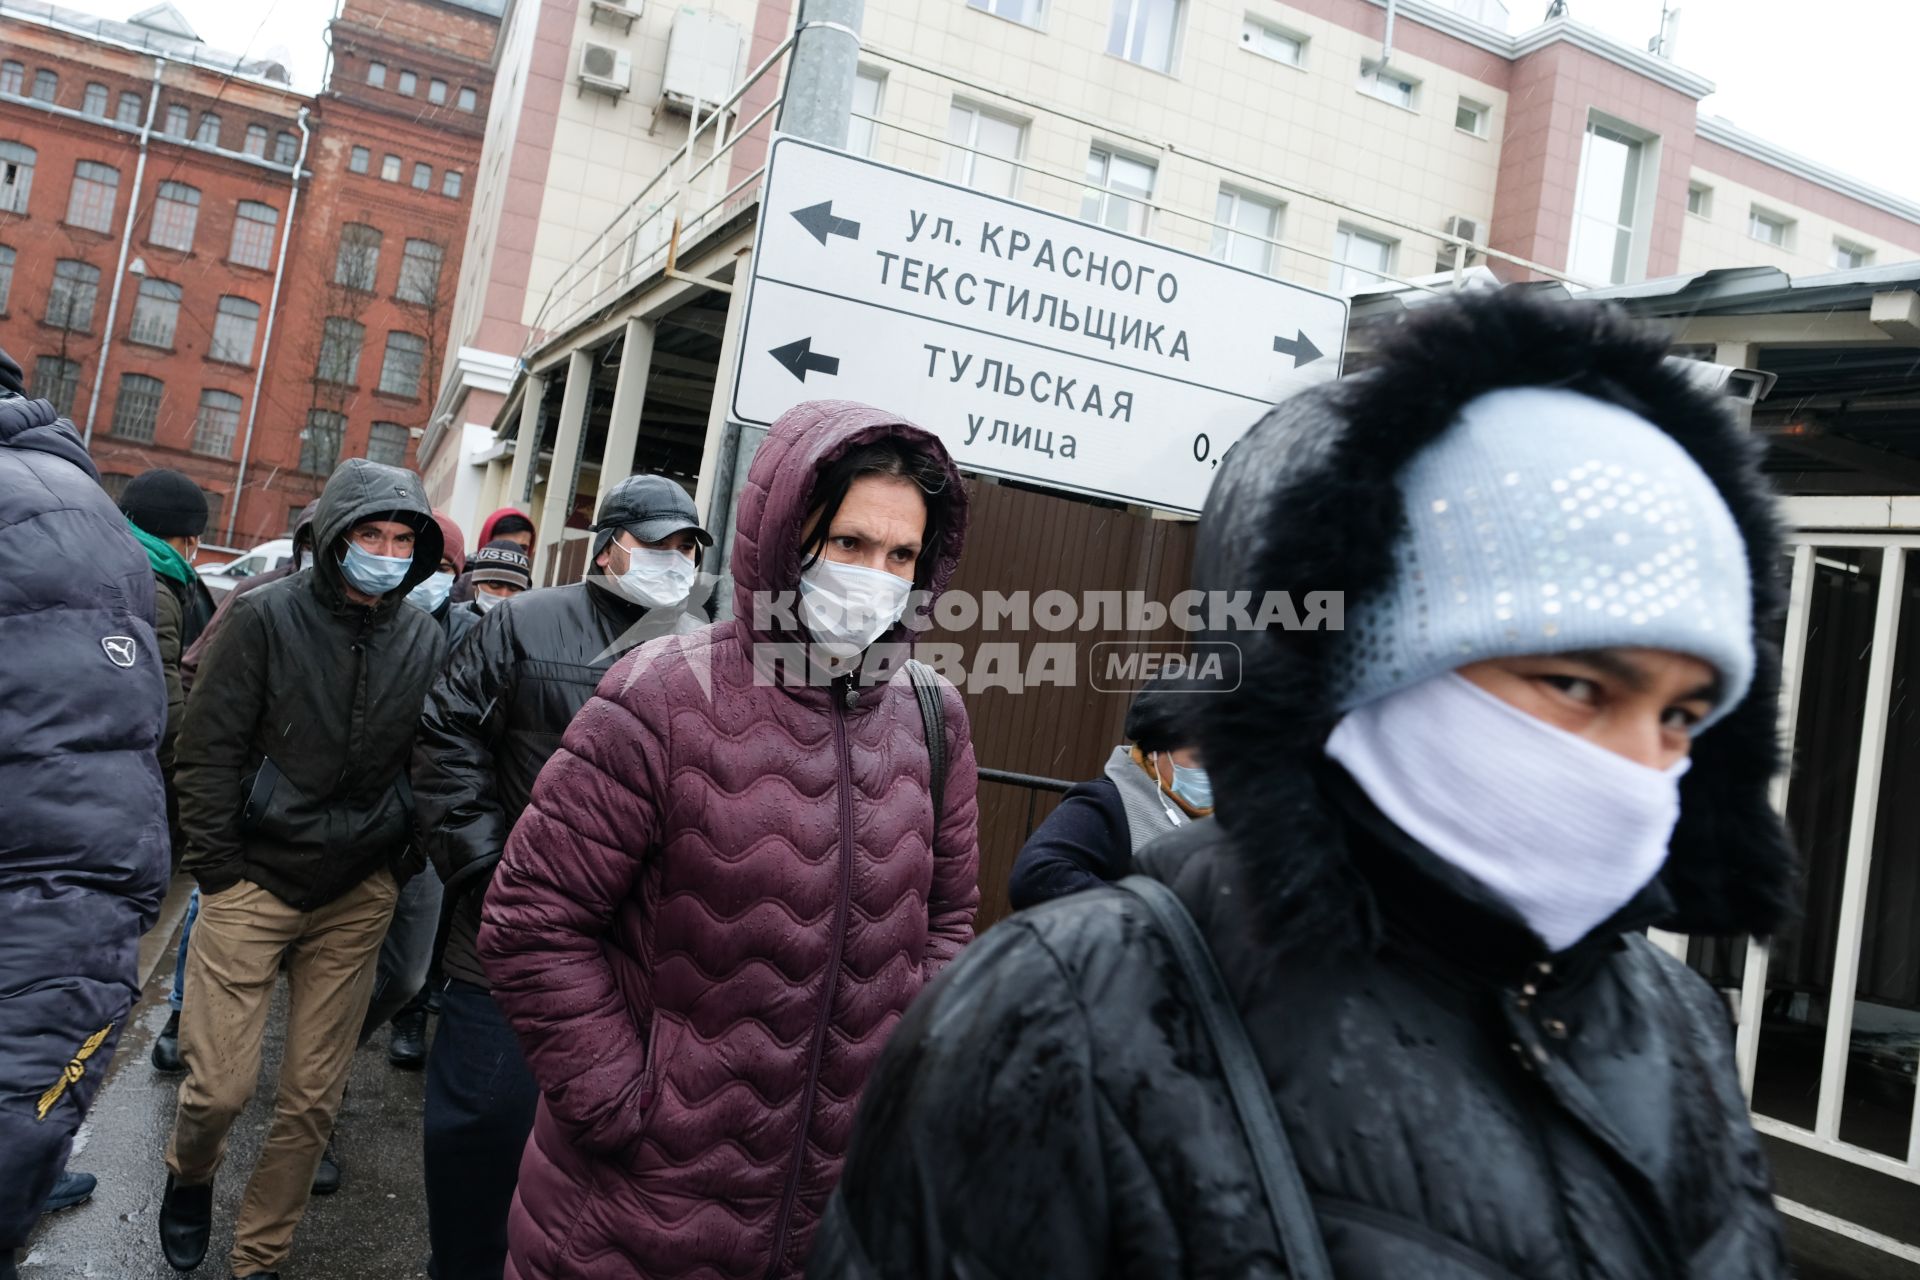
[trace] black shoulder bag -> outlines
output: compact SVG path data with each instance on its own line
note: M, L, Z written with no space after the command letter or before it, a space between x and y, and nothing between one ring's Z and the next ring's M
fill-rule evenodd
M1262 1069L1204 937L1176 894L1162 882L1135 874L1116 883L1139 900L1173 950L1221 1067L1234 1109L1249 1146L1271 1219L1285 1256L1289 1280L1332 1280L1333 1275L1314 1212Z
M917 659L909 659L903 664L915 689L921 713L930 760L930 796L933 803L936 829L943 805L947 765L942 696L938 677L931 667Z

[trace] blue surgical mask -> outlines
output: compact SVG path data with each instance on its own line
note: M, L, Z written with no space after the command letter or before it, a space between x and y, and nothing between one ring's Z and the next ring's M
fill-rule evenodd
M1173 776L1170 791L1195 810L1211 810L1214 802L1209 775L1204 768L1182 766L1174 762L1172 766Z
M447 599L455 577L453 573L444 571L435 573L413 589L407 596L409 602L430 613L435 612Z
M391 557L372 554L349 542L341 566L343 574L350 585L366 595L383 596L399 587L412 566L412 557Z

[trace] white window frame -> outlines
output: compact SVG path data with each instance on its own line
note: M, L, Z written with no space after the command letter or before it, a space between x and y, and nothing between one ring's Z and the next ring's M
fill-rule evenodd
M1395 273L1399 241L1376 230L1342 222L1337 226L1329 285L1330 291L1349 296L1373 285L1348 284L1349 272L1364 275L1381 284L1392 284L1390 276ZM1384 259L1379 269L1349 262L1342 253L1355 240L1362 240L1385 247Z
M1394 66L1381 64L1377 59L1363 59L1356 89L1361 95L1399 109L1418 114L1420 107L1422 81ZM1383 85L1403 86L1406 91L1406 101L1400 101L1397 93L1389 95L1380 91Z
M1050 7L1046 0L966 0L966 8L1031 29L1044 31ZM1010 8L1017 8L1030 16L1021 16L1001 11Z
M877 120L883 115L888 78L886 73L876 68L863 65L857 68L853 114L850 119L847 149L850 154L868 157L873 156L877 135ZM858 99L863 85L873 85L873 102L869 111L861 111Z
M1748 234L1751 239L1768 246L1790 251L1794 248L1794 235L1796 220L1760 205L1751 205L1749 211ZM1758 233L1762 226L1778 229L1779 238L1775 239Z
M1456 131L1484 141L1490 137L1491 119L1492 109L1490 105L1462 95L1457 99L1454 127ZM1464 112L1470 113L1474 122L1473 128L1459 124L1459 116Z
M1836 270L1856 270L1874 265L1876 255L1874 250L1866 246L1836 236L1833 241L1833 265ZM1842 263L1840 259L1844 256L1859 259L1859 261Z
M1568 269L1572 272L1585 198L1588 169L1586 149L1596 128L1618 136L1638 147L1635 197L1632 223L1626 227L1630 235L1624 283L1645 278L1657 194L1660 163L1660 138L1632 123L1591 110L1581 136L1582 146L1578 165L1575 200L1569 236ZM1608 281L1592 281L1603 285Z
M1243 20L1239 46L1245 51L1265 59L1296 70L1306 71L1310 37L1248 13ZM1264 47L1259 37L1272 37L1292 46L1292 57L1283 56Z
M1688 215L1710 221L1713 215L1714 188L1707 184L1695 181L1689 183L1688 189L1687 210Z
M1152 223L1159 174L1157 162L1096 141L1089 149L1088 168L1099 162L1103 176L1096 182L1091 175L1083 179L1081 220L1107 229L1144 237ZM1112 186L1115 163L1121 161L1144 168L1149 172L1149 185L1144 197L1117 190ZM1137 209L1137 213L1129 212L1128 225L1116 227L1108 220L1117 199ZM1138 226L1131 225L1137 216Z
M1017 198L1021 185L1022 167L1030 126L1029 120L992 109L968 100L955 98L950 105L949 124L950 156L948 169L950 180L970 189L981 190L974 185L977 164L981 157L978 151L980 120L990 118L1015 127L1017 132L1014 154L1010 157L988 153L987 158L997 163L1009 164L1011 172L1010 189L1003 194ZM970 118L965 142L951 141L953 112L967 112ZM957 162L961 172L955 175L952 170ZM990 191L986 194L1002 194Z
M1184 41L1183 36L1189 8L1187 0L1164 0L1174 7L1164 66L1136 58L1129 52L1138 33L1143 6L1162 0L1118 0L1126 6L1126 23L1124 29L1110 25L1106 47L1108 55L1156 73L1177 77ZM1113 47L1117 39L1120 46L1117 50Z
M1237 239L1244 239L1258 245L1263 262L1259 267L1240 267L1270 276L1275 273L1277 242L1281 237L1286 208L1285 201L1222 184L1216 198L1215 225L1210 253L1215 260L1235 266L1233 251ZM1270 210L1269 234L1264 238L1239 228L1237 215L1242 206L1257 206ZM1227 201L1225 213L1220 208L1220 201Z

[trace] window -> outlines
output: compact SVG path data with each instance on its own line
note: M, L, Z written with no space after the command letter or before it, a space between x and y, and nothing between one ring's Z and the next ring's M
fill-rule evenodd
M0 61L0 93L20 96L24 94L24 82L25 69L22 63L12 60Z
M380 175L383 180L390 182L397 182L401 179L402 163L399 156L388 154L383 159Z
M436 78L429 81L428 100L430 104L439 105L443 104L447 101L448 85L446 81Z
M149 244L189 253L193 247L201 194L195 187L175 182L162 182L160 186L152 215L148 238Z
M118 507L132 476L128 474L104 472L100 474L100 485Z
M58 94L58 75L51 70L41 69L36 71L33 82L32 97L37 100L50 103L56 101Z
M477 92L473 88L463 87L458 90L457 99L457 108L461 111L470 113L477 110Z
M387 69L384 63L377 62L369 62L367 69L367 84L376 87L384 87L386 83Z
M397 467L405 467L409 435L405 427L390 422L374 422L371 427L366 455L369 460Z
M430 306L438 302L444 249L438 244L429 240L409 239L405 244L396 296L403 301Z
M56 264L44 322L55 327L81 331L89 331L97 297L100 272L97 267L75 260L60 260Z
M432 167L426 163L416 162L413 168L411 184L413 188L421 190L430 190L432 183Z
M1396 242L1343 225L1336 232L1334 263L1329 286L1336 292L1353 293L1385 282L1381 274L1391 270Z
M393 332L388 335L378 387L380 392L412 398L417 397L425 361L426 341L423 337L401 332Z
M856 76L847 148L850 153L863 156L872 156L876 129L874 122L880 114L880 106L885 77L883 73L861 66Z
M950 110L949 141L955 144L949 155L948 178L962 185L994 195L1012 196L1018 187L1018 171L1009 161L1018 160L1024 148L1025 123L955 101Z
M1152 196L1156 170L1153 165L1095 147L1090 151L1086 174L1090 189L1083 193L1081 216L1084 220L1136 235L1145 234L1149 201Z
M1873 264L1874 254L1872 250L1837 239L1834 243L1833 264L1838 270L1850 270L1862 268Z
M399 74L398 85L398 92L405 96L414 96L417 90L417 74L411 71L404 70Z
M1688 187L1687 213L1704 218L1712 218L1712 189L1704 184L1692 183Z
M969 7L1029 26L1040 27L1042 20L1043 0L967 0Z
M164 114L161 132L166 136L177 139L185 139L189 133L190 113L186 107L177 105L167 106Z
M1633 269L1644 147L1640 141L1614 128L1593 122L1587 129L1583 147L1572 242L1568 265L1569 273L1579 279L1599 283L1626 283Z
M1114 0L1107 49L1108 53L1160 72L1171 73L1175 56L1182 0Z
M169 348L173 347L182 292L180 286L165 281L150 279L141 281L137 292L128 336L130 341L151 346Z
M78 362L51 356L41 356L36 361L31 397L49 400L56 411L64 416L72 414L81 369Z
M27 213L29 199L37 153L33 148L15 142L0 140L0 212Z
M1456 108L1455 126L1458 130L1480 138L1487 138L1489 130L1490 108L1486 105L1463 97L1458 100Z
M16 251L9 246L0 245L0 315L4 315L8 307L16 257Z
M1361 92L1396 106L1411 110L1415 109L1415 97L1419 82L1394 69L1385 67L1373 61L1364 61L1358 87Z
M337 464L345 429L345 417L337 412L316 409L309 411L306 428L301 433L302 445L299 469L303 472L322 475L331 473Z
M1767 244L1784 248L1790 247L1793 220L1755 206L1750 209L1749 234L1753 238Z
M240 422L242 403L240 396L214 389L207 389L202 394L191 447L194 452L223 458L230 457Z
M274 151L274 163L290 166L298 162L299 154L299 141L292 132L282 131L275 134Z
M215 527L219 525L224 506L225 494L202 487L202 493L208 506L209 520L209 527Z
M370 154L369 149L363 146L353 146L350 155L349 168L351 172L358 174L364 174L369 171L370 163Z
M260 158L265 158L268 146L269 134L265 126L256 123L246 126L243 154Z
M1242 47L1293 67L1304 67L1307 38L1268 25L1249 16L1243 23L1241 39Z
M202 146L219 147L221 139L221 117L211 112L207 112L202 115L196 139Z
M250 201L243 201L238 204L229 256L229 260L239 265L265 269L269 266L278 214L272 206Z
M153 441L165 385L159 380L143 374L123 374L111 428L114 437L137 442Z
M144 119L144 108L140 95L132 92L123 92L119 95L115 117L117 122L125 126L139 127Z
M1273 274L1274 246L1269 242L1278 238L1281 206L1275 202L1223 187L1218 196L1211 254L1215 259L1264 274Z
M321 346L315 377L320 381L348 385L354 384L357 379L357 367L364 335L364 327L350 319L338 316L325 318Z
M111 231L116 202L119 177L117 169L94 161L81 161L76 164L75 177L72 185L66 220L69 225L99 232Z
M375 287L379 256L383 237L380 231L370 226L349 223L342 228L336 255L336 265L333 278L334 283L362 291L372 291Z
M250 365L261 308L258 303L237 296L223 296L219 302L207 358L212 360L241 365Z
M457 198L461 195L462 187L462 174L455 170L447 170L443 174L441 190L443 195L450 198Z
M94 82L86 85L83 96L82 110L85 115L97 119L106 119L111 98L110 91L106 85Z

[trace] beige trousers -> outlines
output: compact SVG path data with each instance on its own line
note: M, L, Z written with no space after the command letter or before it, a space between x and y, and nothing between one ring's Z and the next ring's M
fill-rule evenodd
M248 1105L258 1079L266 1022L282 954L286 953L289 990L287 1030L272 1126L237 1217L230 1271L237 1275L277 1270L286 1259L343 1094L357 1035L371 996L377 954L398 896L396 881L384 869L324 907L304 913L247 881L203 899L187 959L179 1043L188 1074L180 1087L175 1123L166 1154L167 1167L179 1185L209 1185L223 1160L230 1126Z

